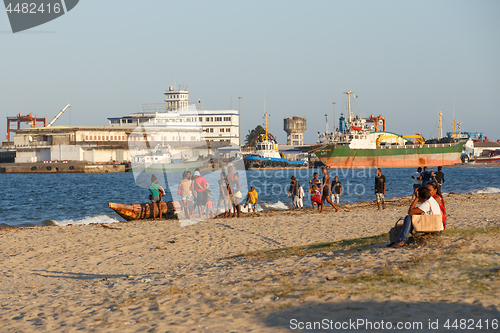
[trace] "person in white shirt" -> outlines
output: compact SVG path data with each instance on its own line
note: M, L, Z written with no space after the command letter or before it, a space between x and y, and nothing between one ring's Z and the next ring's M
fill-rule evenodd
M407 242L410 234L413 228L412 221L412 215L441 215L441 210L436 200L431 196L430 191L427 187L421 187L416 191L417 197L413 201L408 210L408 214L405 218L402 230L399 236L398 242L393 247L400 247L404 246ZM420 201L420 203L417 207L417 205ZM441 230L443 229L441 225Z
M412 198L413 200L416 196L416 190L421 187L421 176L422 168L420 167L418 167L417 172L416 172L410 177L414 180L413 189L413 193Z
M296 204L296 208L303 208L303 202L304 196L305 194L302 186L299 186L299 198L297 200Z

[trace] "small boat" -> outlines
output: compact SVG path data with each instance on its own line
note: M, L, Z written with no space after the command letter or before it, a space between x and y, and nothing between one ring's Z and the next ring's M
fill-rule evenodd
M148 219L152 219L152 203L133 204L129 205L114 203L108 203L108 207L112 209L119 215L128 221ZM184 216L180 203L177 201L171 201L165 202L161 201L162 218L171 219L182 219ZM156 208L156 213L158 218L157 206Z

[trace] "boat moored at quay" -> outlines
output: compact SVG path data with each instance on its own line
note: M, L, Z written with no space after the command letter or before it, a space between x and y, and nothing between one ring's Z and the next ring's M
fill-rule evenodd
M315 153L322 163L331 168L353 168L376 167L392 168L405 167L453 165L461 162L461 156L466 140L457 140L450 138L435 139L425 141L421 135L401 135L385 131L385 119L381 116L371 116L367 118L353 117L350 106L350 96L353 92L347 90L348 100L348 120L341 116L338 130L332 133L324 133L320 135L318 145L315 149ZM383 131L377 128L383 124Z

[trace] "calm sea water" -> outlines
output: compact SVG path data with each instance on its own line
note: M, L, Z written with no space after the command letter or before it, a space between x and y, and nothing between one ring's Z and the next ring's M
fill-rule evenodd
M148 191L136 184L133 173L107 173L105 174L0 174L0 227L19 226L84 224L117 222L123 220L107 206L108 202L128 204L148 202ZM295 175L306 192L308 183L314 172L321 174L320 169L291 170L240 171L244 197L249 186L254 185L259 193L259 209L287 209L291 207L291 198L286 197L291 175ZM445 181L443 192L500 192L500 168L496 167L444 167ZM373 190L375 173L375 169L336 170L332 168L329 172L332 178L337 174L344 187L341 203L374 200ZM415 172L414 168L383 169L387 182L386 198L406 196L411 193L413 181L410 176ZM177 199L177 186L181 174L173 173L158 179L167 190L167 197L163 200L172 200L172 196ZM202 172L209 182L212 193L212 200L217 201L218 194L217 183L219 172ZM310 208L310 196L306 193L305 206Z

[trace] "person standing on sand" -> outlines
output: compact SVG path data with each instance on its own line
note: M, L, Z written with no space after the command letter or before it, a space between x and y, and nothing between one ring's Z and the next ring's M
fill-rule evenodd
M303 209L301 208L303 208L303 204L304 194L305 196L304 190L302 186L299 186L299 198L297 202L297 208Z
M382 206L384 210L385 208L385 197L386 183L386 179L384 175L382 175L380 167L379 169L378 167L376 171L375 184L375 191L377 204L379 211L380 209L380 203L382 203Z
M209 185L205 178L201 176L200 171L195 171L194 176L195 177L194 182L194 187L197 194L197 201L196 203L198 207L199 214L199 218L203 218L202 211L202 206L206 206L208 194L206 190L209 188Z
M330 177L325 166L322 168L323 178L323 184L321 188L322 196L322 203L320 211L320 213L322 213L325 206L324 200L325 201L326 200L335 210L337 212L339 211L338 207L332 202L330 197L331 193L330 184Z
M241 189L241 185L239 179L239 175L238 173L234 173L232 190L234 201L234 209L232 217L235 217L235 214L237 214L237 218L240 218L241 209L241 205L240 203L242 198Z
M219 195L216 214L214 218L218 218L219 213L223 203L224 205L224 218L228 218L228 213L231 209L230 197L229 196L228 189L229 183L227 179L226 178L226 174L223 170L220 174L220 179L218 180L219 190Z
M424 187L426 186L430 179L430 172L428 170L427 166L424 166L423 171L421 174L422 179L421 177L422 182L421 186Z
M410 177L413 179L414 179L413 189L412 196L412 201L416 195L415 191L419 188L421 187L421 181L422 177L421 176L422 168L420 167L418 167L416 172Z
M162 197L165 193L163 189L159 183L157 181L157 177L153 174L151 177L151 183L148 187L149 190L151 195L150 195L152 203L152 206L153 220L156 220L156 206L158 207L159 213L159 219L163 218L162 217L161 205Z
M332 182L332 199L333 203L341 204L340 203L340 198L342 190L342 185L340 181L339 180L338 176L335 176L333 181Z
M440 187L443 185L441 184L445 182L444 176L444 173L442 171L442 166L438 166L438 170L435 175L436 175L436 180Z
M189 201L193 199L191 189L191 183L189 179L188 178L188 173L185 171L183 174L183 179L179 182L178 189L179 193L180 191L182 205L184 213L185 213L185 218L188 219L190 218L189 207L188 208L189 202Z
M297 180L295 176L291 176L291 181L288 193L287 192L287 196L288 198L291 193L292 195L293 203L293 207L296 208L298 208L298 201L300 197L300 188L299 190L300 185L298 180Z

